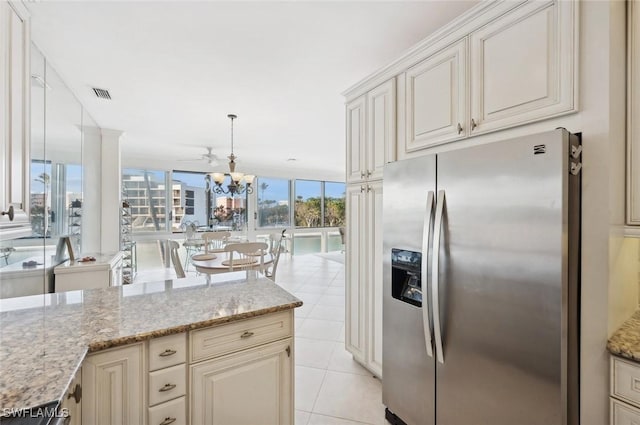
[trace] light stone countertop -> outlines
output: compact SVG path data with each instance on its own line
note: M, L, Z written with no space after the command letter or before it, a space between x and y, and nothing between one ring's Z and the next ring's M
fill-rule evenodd
M220 274L209 283L205 282L206 276L81 291L74 291L0 300L0 412L4 409L26 409L61 400L70 382L83 361L87 353L153 338L294 308L303 305L301 301L266 278L228 281L229 277Z
M610 353L636 361L640 363L640 310L638 310L609 338L607 348Z

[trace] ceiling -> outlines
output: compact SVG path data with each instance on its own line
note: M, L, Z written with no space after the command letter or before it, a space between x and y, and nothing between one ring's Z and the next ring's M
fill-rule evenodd
M163 164L169 168L212 170L205 162L176 161L199 158L209 145L221 159L221 170L230 150L230 122L226 114L235 112L235 153L238 157L238 170L265 175L345 180L344 120L344 100L340 93L374 71L390 62L404 51L474 5L476 1L368 2L357 1L275 2L189 2L185 1L87 2L38 1L27 3L32 15L32 39L101 127L123 130L123 165L152 166ZM109 89L112 98L111 102L96 98L90 87Z

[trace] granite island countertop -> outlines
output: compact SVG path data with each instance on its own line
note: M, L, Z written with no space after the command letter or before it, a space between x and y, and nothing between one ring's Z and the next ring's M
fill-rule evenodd
M81 291L74 291L6 299L0 299L0 412L12 409L28 409L60 400L87 353L167 335L248 318L302 306L301 301L266 278L225 281L225 274L213 276L211 283L205 283L206 276Z
M610 353L636 361L640 362L640 310L638 310L627 320L623 324L608 340L607 347Z

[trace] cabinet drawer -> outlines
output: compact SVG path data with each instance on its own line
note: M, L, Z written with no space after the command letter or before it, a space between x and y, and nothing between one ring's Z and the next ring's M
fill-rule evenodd
M611 357L611 395L617 398L632 404L640 408L640 364L615 357Z
M292 335L292 323L290 310L281 313L272 314L215 327L192 331L190 339L191 343L191 361L195 362L251 347L287 337Z
M148 418L149 416L148 425L186 425L186 402L185 397L180 397L180 398L166 402L148 409L149 413Z
M185 364L175 366L149 373L149 405L152 406L178 397L186 394L186 377Z
M611 400L610 407L610 425L632 425L640 423L640 409L635 408L612 398L609 399Z
M149 370L153 371L186 362L186 332L149 340Z

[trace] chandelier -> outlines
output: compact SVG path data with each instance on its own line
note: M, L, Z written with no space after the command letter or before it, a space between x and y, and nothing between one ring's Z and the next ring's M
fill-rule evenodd
M253 192L252 184L255 177L254 175L245 174L237 172L235 170L236 163L235 162L236 157L233 151L233 121L238 117L232 113L227 116L231 119L231 154L228 156L229 160L229 174L231 181L227 186L223 186L224 181L227 174L223 173L213 173L212 178L215 184L212 188L213 191L218 194L241 195L245 193L250 194Z

